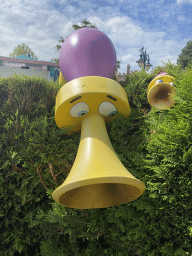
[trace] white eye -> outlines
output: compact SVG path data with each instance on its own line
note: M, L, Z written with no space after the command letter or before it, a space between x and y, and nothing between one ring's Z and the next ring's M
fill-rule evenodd
M160 79L156 81L155 84L159 83L163 83L163 80Z
M89 107L86 103L82 102L80 102L78 103L72 107L70 111L70 115L74 117L80 117L86 115L89 111Z
M175 86L173 82L168 83L172 85Z
M116 107L110 102L104 102L100 104L99 109L99 113L105 116L111 117L112 116L116 115L117 111Z

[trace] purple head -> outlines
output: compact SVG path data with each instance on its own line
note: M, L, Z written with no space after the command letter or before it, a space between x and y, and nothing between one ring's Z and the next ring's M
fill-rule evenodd
M156 77L164 75L168 75L168 73L160 73L162 74L158 74Z
M91 28L85 27L87 28L82 28L75 31L69 35L62 45L60 52L60 56L59 60L60 64L60 69L64 78L68 82L79 77L90 76L99 76L108 78L112 78L116 70L116 66L117 62L116 57L116 52L113 44L109 38L104 33L97 29Z

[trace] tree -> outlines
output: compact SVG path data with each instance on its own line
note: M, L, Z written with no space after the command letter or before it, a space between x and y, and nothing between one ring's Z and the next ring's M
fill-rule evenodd
M120 63L123 63L121 61L117 61L117 69L120 69Z
M179 57L177 61L177 64L182 66L180 67L183 69L185 69L185 67L190 67L188 66L192 65L192 41L191 39L188 43L187 41L187 45L182 49L182 53L177 57Z
M96 27L96 25L92 25L90 22L85 19L84 19L81 24L83 26L79 26L74 24L73 26L75 30L77 30L81 28L88 27L99 29L99 28Z
M14 48L13 53L10 53L9 56L12 57L16 57L22 55L29 55L29 53L31 57L37 60L38 59L36 55L34 53L28 46L23 43L21 44L23 45L16 45L18 46Z

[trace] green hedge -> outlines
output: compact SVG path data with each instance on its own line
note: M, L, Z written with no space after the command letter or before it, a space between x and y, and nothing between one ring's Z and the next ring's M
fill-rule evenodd
M55 125L54 116L55 97L60 87L58 82L48 82L42 78L21 76L0 79L0 201L0 231L1 236L0 255L4 256L31 255L53 256L88 255L118 255L177 256L192 255L192 207L191 203L192 191L191 187L192 169L192 68L183 73L179 66L175 66L168 63L164 70L175 77L176 103L171 109L159 111L149 106L146 91L149 83L158 74L156 69L152 74L148 74L144 71L127 76L126 81L121 83L127 93L131 109L130 117L126 119L121 116L106 125L110 139L116 153L129 172L145 183L146 189L142 196L130 203L108 208L100 209L82 210L66 208L53 201L51 194L65 179L70 171L75 159L79 144L80 132L68 136Z

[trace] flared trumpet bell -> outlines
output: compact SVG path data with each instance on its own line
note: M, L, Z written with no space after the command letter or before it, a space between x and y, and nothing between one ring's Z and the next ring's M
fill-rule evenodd
M175 95L174 87L173 84L171 84L174 79L174 78L168 75L162 75L164 76L159 76L152 80L148 87L147 92L147 99L150 105L155 108L157 109L164 110L168 108L171 108L175 103L175 99L174 101L173 95Z
M139 180L134 177L123 165L116 154L109 139L103 117L99 114L94 114L86 117L82 122L80 143L74 164L67 178L62 185L55 190L52 195L55 201L64 206L71 208L83 209L102 208L110 207L130 202L142 195L145 189L145 185Z

